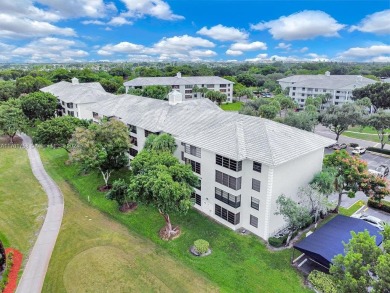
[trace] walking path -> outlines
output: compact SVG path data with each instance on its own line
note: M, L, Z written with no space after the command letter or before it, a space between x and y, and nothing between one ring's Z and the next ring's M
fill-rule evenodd
M23 140L23 145L27 150L32 172L42 186L46 193L48 198L48 207L46 217L35 244L32 250L19 283L16 293L40 293L42 289L43 284L51 256L61 225L64 208L64 203L62 193L56 184L46 172L40 159L39 152L35 149L29 136L24 134L20 135Z

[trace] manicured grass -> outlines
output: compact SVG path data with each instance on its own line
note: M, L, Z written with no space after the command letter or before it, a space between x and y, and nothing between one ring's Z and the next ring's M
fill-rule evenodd
M374 128L367 126L362 128L361 126L356 126L352 127L349 127L348 130L349 131L365 133L372 134L377 134L377 132ZM390 129L386 131L386 132L390 133Z
M45 167L60 187L65 199L65 212L60 232L49 266L42 292L180 292L189 292L197 290L201 292L210 292L217 291L217 286L200 273L192 270L172 257L164 250L149 240L132 232L103 213L89 205L61 176L56 162L46 160ZM97 177L81 177L86 182L92 178L92 184L98 182ZM96 195L93 188L90 197L102 197L102 194ZM51 153L51 159L55 159L56 153Z
M311 292L303 286L302 278L290 265L291 251L270 252L260 240L253 236L242 236L216 223L192 209L186 216L171 215L172 222L181 226L182 234L179 238L169 242L162 241L158 235L158 231L164 225L164 221L155 208L140 206L134 213L124 215L120 213L116 203L105 199L104 194L99 193L96 188L103 183L102 179L96 172L81 177L75 167L63 165L68 155L62 150L45 149L41 151L47 169L54 178L60 182L64 179L70 183L79 194L83 203L74 201L74 215L70 214L73 223L65 221L59 237L59 243L55 250L45 284L46 291L59 292L53 285L61 281L62 276L71 279L76 275L71 271L83 267L89 273L93 273L85 266L89 266L89 259L93 253L87 253L84 242L88 242L89 248L107 245L117 247L121 241L112 236L119 227L112 222L112 229L103 224L100 236L93 234L100 224L91 227L79 235L77 231L84 225L83 220L92 225L99 212L88 207L88 214L86 208L89 204L125 225L142 242L146 237L157 244L156 252L158 255L168 253L181 263L181 268L190 268L200 273L214 284L223 292ZM200 238L208 240L213 251L210 256L199 258L192 256L188 251L194 240ZM141 248L136 248L133 254L127 255L131 259L138 258L142 263L145 253ZM106 271L103 279L109 281L113 279L119 282L114 269L111 273ZM157 271L165 272L171 268L162 263L152 268ZM110 248L110 257L117 257L123 252ZM191 284L191 291L199 292L204 291L195 284ZM72 260L76 254L80 260L78 265L74 264ZM72 232L65 232L73 226L76 226ZM72 212L66 207L65 216ZM85 251L86 255L82 254L78 255L78 251ZM119 262L118 267L125 266L123 262ZM111 260L107 266L112 266ZM77 210L81 211L77 217ZM59 184L62 189L64 184ZM149 267L145 262L145 268ZM62 238L68 239L63 242ZM90 200L88 205L88 195Z
M0 150L0 238L4 243L6 247L11 247L17 249L23 253L25 263L29 252L36 240L36 235L39 231L46 213L47 203L47 197L43 190L31 171L26 150L19 148L12 149L4 148Z
M351 216L352 215L363 206L365 205L364 201L360 200L359 200L351 206L352 207L346 208L340 207L340 211L339 209L340 214L347 216Z
M377 135L370 134L358 133L349 132L345 132L341 135L346 136L352 138L360 139L375 142L379 142L379 139Z
M243 104L242 102L235 102L231 103L223 104L220 106L224 111L238 111L242 108Z

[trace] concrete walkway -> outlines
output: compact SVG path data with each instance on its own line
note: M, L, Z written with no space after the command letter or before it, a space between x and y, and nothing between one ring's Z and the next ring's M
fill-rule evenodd
M56 184L46 172L41 161L38 151L35 149L29 136L22 134L23 144L27 150L33 174L41 184L47 195L48 199L48 207L46 217L35 244L31 252L16 291L18 293L40 293L42 289L43 284L51 256L60 228L62 220L64 208L64 203L62 193Z

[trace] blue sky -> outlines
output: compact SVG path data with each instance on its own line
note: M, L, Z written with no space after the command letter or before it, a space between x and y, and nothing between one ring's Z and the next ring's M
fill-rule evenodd
M231 60L260 62L270 60L316 60L379 62L390 62L390 2L378 0L362 1L345 1L327 0L297 1L278 0L274 1L204 0L117 0L113 1L95 0L1 0L0 5L0 62L29 62L122 61L226 61Z

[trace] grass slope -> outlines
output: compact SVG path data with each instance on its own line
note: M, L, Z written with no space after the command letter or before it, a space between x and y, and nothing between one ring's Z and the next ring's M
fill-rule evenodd
M225 111L238 111L242 108L243 104L242 102L235 102L231 103L223 104L219 107Z
M27 255L35 242L37 234L43 222L47 206L47 197L43 190L31 171L26 150L20 148L10 149L0 149L0 238L4 243L6 247L12 247L21 251L24 256L24 264L27 258Z
M216 287L203 276L186 267L156 245L145 238L128 231L124 226L111 219L81 199L72 187L61 177L55 164L46 162L46 167L61 189L65 198L65 212L60 232L49 266L42 292L184 292L192 292L194 287L203 292L208 292L216 291ZM91 196L95 196L92 191Z
M242 236L214 222L192 209L186 216L170 215L174 224L179 224L182 230L182 235L176 240L169 242L162 241L158 236L158 231L164 224L164 220L155 209L143 206L139 206L135 212L125 215L118 212L117 203L104 199L104 194L99 193L96 188L104 182L97 172L84 176L78 175L78 170L72 166L63 166L68 154L61 150L46 149L41 151L45 165L50 174L54 175L55 179L61 182L60 176L71 183L85 203L90 198L90 205L107 214L126 226L129 230L150 239L161 248L156 250L160 253L168 252L178 260L202 274L210 280L218 285L222 292L310 292L303 286L301 277L290 265L290 251L270 252L260 240L253 236ZM79 237L77 230L82 224L77 223L90 214L83 212L73 224L78 226L69 236L64 235L71 224L65 221L59 240L62 245L58 244L50 265L48 278L45 284L46 290L55 288L48 285L56 283L50 278L57 278L58 283L66 266L74 266L69 262L72 257L62 258L61 254L77 254L72 250L79 250L84 244L74 241L67 243L62 238ZM191 255L188 250L193 241L200 238L209 240L213 252L209 257L198 258ZM95 236L81 235L86 242L90 236L90 248L95 247L100 240L95 238ZM107 240L110 244L110 229L104 228ZM86 205L78 203L73 209L84 209ZM88 266L88 258L84 258L85 261L80 261L80 266ZM156 270L167 271L166 267L161 265L155 268ZM106 275L106 279L114 278L115 272ZM143 258L137 250L133 257ZM203 291L194 286L193 291ZM80 233L94 233L92 230ZM65 209L67 215L69 208ZM93 212L90 208L89 213ZM61 188L65 187L61 184Z

